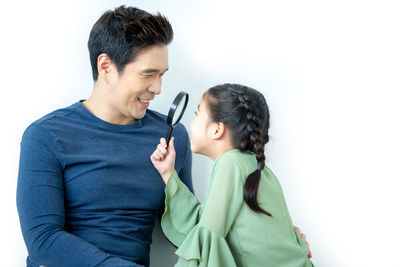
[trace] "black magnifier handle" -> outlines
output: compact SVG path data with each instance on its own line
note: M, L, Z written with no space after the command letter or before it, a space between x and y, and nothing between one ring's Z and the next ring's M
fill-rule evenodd
M174 127L170 126L167 136L166 142L167 144L166 149L168 149L169 144L172 134Z

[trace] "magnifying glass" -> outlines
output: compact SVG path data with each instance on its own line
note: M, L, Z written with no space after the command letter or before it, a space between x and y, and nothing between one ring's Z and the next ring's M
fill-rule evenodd
M171 138L174 127L178 124L182 117L185 111L188 102L189 96L187 92L181 91L176 97L173 102L170 108L167 119L167 123L170 127L169 131L168 132L166 141L167 143L167 149Z

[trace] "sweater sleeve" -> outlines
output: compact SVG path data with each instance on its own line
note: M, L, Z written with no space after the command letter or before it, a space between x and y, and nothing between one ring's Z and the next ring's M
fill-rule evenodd
M174 234L165 234L169 237L171 236L179 242L179 247L176 253L180 258L176 266L236 266L233 256L225 239L229 232L242 206L243 200L243 185L241 181L242 172L238 166L228 158L223 158L215 164L212 175L206 201L202 210L199 204L193 206L194 200L181 185L177 176L171 177L171 184L168 182L166 190L166 204L167 208L163 218L165 225L176 229Z
M36 264L47 266L132 266L136 267L143 266L111 255L96 247L88 242L69 233L64 228L65 219L64 204L63 169L62 163L59 159L55 140L53 140L48 132L36 124L29 127L25 132L21 142L20 158L17 191L17 206L23 235L28 251L30 260Z

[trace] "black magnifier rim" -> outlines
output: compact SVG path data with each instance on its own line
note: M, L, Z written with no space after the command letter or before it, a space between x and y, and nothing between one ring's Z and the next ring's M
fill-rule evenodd
M176 126L178 124L182 117L185 111L188 101L189 96L187 92L181 91L176 97L173 102L170 108L167 119L167 124L172 127ZM184 97L186 97L185 103L181 113L179 116L179 117L174 125L172 125L172 120L176 110L180 102L181 102Z

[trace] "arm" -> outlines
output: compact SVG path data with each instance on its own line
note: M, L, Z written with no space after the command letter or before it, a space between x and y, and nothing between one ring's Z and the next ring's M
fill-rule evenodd
M47 131L35 125L29 127L24 134L21 144L20 160L17 191L17 204L22 232L29 254L30 259L37 264L49 266L141 266L120 258L115 257L101 250L88 242L65 231L64 226L65 221L64 206L63 169L61 160L57 156L57 146Z
M228 158L224 158L217 162L213 169L206 201L203 207L203 212L199 221L199 225L207 228L214 232L221 237L225 238L232 226L243 204L243 185L240 178L244 175L238 166Z
M235 163L230 160L225 158L220 160L214 167L207 196L199 222L188 234L176 252L179 257L178 266L237 266L229 246L226 240L227 236L231 230L232 226L242 207L243 203L243 185L241 182L242 173Z
M194 192L192 180L192 153L190 147L190 140L186 130L183 125L180 125L185 134L184 135L185 138L182 138L182 139L184 143L183 148L185 149L183 150L184 154L182 167L180 169L177 173L183 184L187 187L189 191L193 193ZM159 221L161 222L162 217L165 211L165 203L163 203L159 210L158 217Z
M198 223L202 212L202 206L198 200L180 180L176 172L174 172L169 180L165 190L165 211L162 217L161 226L164 233L171 243L178 247L190 232Z
M165 209L162 216L161 225L164 233L172 244L179 246L187 235L198 222L200 217L202 208L200 203L185 183L183 183L174 169L175 154L174 143L174 138L171 139L168 150L168 154L165 148L165 140L163 137L160 143L150 159L155 167L159 172L166 185L165 192ZM186 173L187 176L192 175ZM185 176L185 171L183 173Z
M237 165L228 160L224 161L220 160L213 170L212 177L206 203L203 210L198 201L181 181L176 173L171 166L174 166L174 153L173 142L169 144L168 152L165 148L165 143L162 139L160 144L151 157L152 162L160 174L166 185L166 209L162 221L162 227L164 232L173 244L180 246L176 253L180 258L176 266L210 266L236 266L233 256L225 239L242 205L243 201L242 196L243 185L240 181L241 172Z

